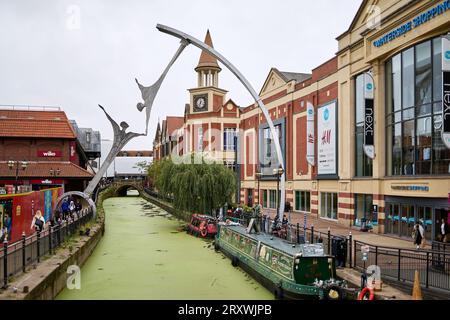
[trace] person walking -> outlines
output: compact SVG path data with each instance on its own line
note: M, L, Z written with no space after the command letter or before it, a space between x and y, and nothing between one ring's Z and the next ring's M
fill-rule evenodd
M421 249L420 248L424 242L424 229L421 223L420 222L416 222L414 229L415 233L414 234L414 244L415 244L417 249Z
M63 220L66 220L67 218L67 216L69 212L69 203L67 199L68 198L64 198L61 205L62 217Z
M42 232L44 228L45 224L45 219L43 216L41 211L39 210L37 210L35 215L33 218L31 226L31 229L35 229L37 231Z
M449 242L449 226L445 220L444 217L441 221L440 232L441 242L445 243Z

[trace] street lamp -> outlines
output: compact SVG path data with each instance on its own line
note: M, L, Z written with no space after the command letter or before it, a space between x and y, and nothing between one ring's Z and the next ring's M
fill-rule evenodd
M277 200L277 212L281 211L280 210L280 201L279 190L280 178L284 173L284 171L281 165L280 164L279 168L275 168L273 169L273 173L277 178L277 196L276 194ZM278 218L278 215L277 216Z
M26 161L19 161L9 160L7 163L9 169L11 170L15 169L16 170L15 175L15 180L14 193L17 193L17 188L19 172L19 168L23 170L24 170L27 168L28 164Z
M261 205L260 192L260 180L262 176L262 173L259 168L258 168L255 174L255 175L257 179L258 198L258 204Z

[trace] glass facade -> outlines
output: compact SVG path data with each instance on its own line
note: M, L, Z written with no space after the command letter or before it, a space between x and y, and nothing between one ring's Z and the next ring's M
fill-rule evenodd
M387 148L386 153L387 169L387 175L392 176L433 175L450 174L450 150L446 149L441 139L442 125L442 84L441 61L441 38L436 38L419 44L396 55L386 63L386 104Z
M337 214L338 206L338 197L337 193L321 193L320 202L320 216L323 218L337 220L338 216Z
M355 194L355 207L354 209L355 213L355 217L354 226L361 226L361 220L364 219L366 220L366 224L370 229L370 227L378 224L378 216L373 213L373 196L368 194L369 195L363 194Z
M277 207L276 190L270 190L269 193L269 208L274 209L278 208Z
M295 191L295 211L307 212L308 214L310 211L310 192L308 191Z
M355 78L355 125L356 123L355 132L355 154L356 158L355 165L355 177L365 177L372 176L373 161L365 155L363 144L364 146L364 121L365 101L364 97L365 75L361 74Z

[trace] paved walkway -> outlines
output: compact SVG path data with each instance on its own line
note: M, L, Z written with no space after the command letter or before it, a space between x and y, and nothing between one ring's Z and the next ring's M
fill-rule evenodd
M334 221L319 218L317 215L307 215L307 227L310 228L313 224L315 232L327 233L329 227L332 235L348 236L351 231L353 239L372 245L409 249L415 249L415 245L413 244L413 240L402 239L381 234L377 234L372 232L360 232L358 227L347 227ZM304 223L304 215L301 213L291 213L291 223L295 224L299 223L302 227ZM270 213L271 217L275 218L275 213ZM432 247L428 244L425 248L429 249Z

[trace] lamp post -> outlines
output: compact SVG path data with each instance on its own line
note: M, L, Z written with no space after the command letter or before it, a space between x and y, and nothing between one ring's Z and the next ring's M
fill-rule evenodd
M260 181L262 174L262 173L259 168L258 168L255 174L255 175L257 179L257 183L258 197L258 204L261 205L260 192Z
M277 179L277 196L276 194L277 202L277 212L280 212L280 201L279 190L280 178L284 173L284 171L281 165L280 164L279 168L273 169L273 174L276 175ZM280 218L282 217L277 215L278 220Z
M26 161L19 161L9 160L7 163L8 166L10 170L16 169L15 170L15 180L14 193L17 193L17 188L19 172L19 168L23 170L24 170L27 168L28 164Z

